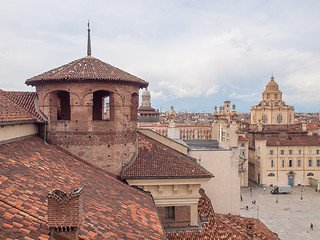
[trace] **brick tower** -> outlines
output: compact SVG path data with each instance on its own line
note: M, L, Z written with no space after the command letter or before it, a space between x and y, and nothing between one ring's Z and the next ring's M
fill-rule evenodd
M130 161L136 151L137 111L139 99L139 89L149 86L147 82L139 78L101 61L91 56L90 29L88 24L88 41L87 56L29 79L26 82L27 85L35 86L38 97L38 102L39 108L48 118L48 123L46 129L46 139L51 143L57 145L78 156L118 176L122 166Z

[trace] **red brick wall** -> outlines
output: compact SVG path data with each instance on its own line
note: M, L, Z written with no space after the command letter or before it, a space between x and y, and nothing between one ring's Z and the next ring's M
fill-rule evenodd
M78 235L79 227L83 219L83 198L82 196L83 190L79 189L74 189L76 190L68 195L64 192L60 190L54 190L48 194L48 203L47 214L48 220L47 220L50 231L55 237L55 239L66 239L65 237L72 239L78 239Z
M47 141L57 145L84 159L117 175L120 174L121 167L130 161L136 150L135 143L136 145L137 117L132 115L138 112L132 110L132 103L137 106L139 86L132 84L127 84L112 82L86 82L84 81L67 83L51 82L37 85L36 89L39 99L39 109L44 112L49 119L47 129ZM93 93L100 90L110 92L111 97L110 108L112 120L93 120ZM71 113L70 120L57 120L57 112L59 104L57 94L60 91L66 91L70 93L70 103Z
M48 216L48 226L57 228L60 227L79 226L81 223L83 214L82 205L82 198L74 198L69 201L65 204L61 204L60 202L55 199L51 198L48 198L48 208L47 212Z

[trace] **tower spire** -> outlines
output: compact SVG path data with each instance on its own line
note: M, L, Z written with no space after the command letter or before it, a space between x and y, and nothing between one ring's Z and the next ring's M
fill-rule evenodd
M90 24L88 19L88 35L87 50L87 56L91 56L91 48L90 33Z

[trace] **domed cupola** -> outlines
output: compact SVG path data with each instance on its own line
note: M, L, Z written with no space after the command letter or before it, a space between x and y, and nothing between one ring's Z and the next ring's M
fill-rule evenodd
M272 76L270 81L267 85L266 87L266 91L279 91L279 87L277 83L274 81L274 77Z
M149 93L148 88L145 88L144 92L143 90L142 96L151 96L150 91Z

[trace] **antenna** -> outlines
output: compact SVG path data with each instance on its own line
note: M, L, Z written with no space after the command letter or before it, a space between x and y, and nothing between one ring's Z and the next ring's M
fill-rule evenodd
M88 38L87 42L88 40L87 45L87 56L91 56L91 47L90 32L90 24L88 19Z

